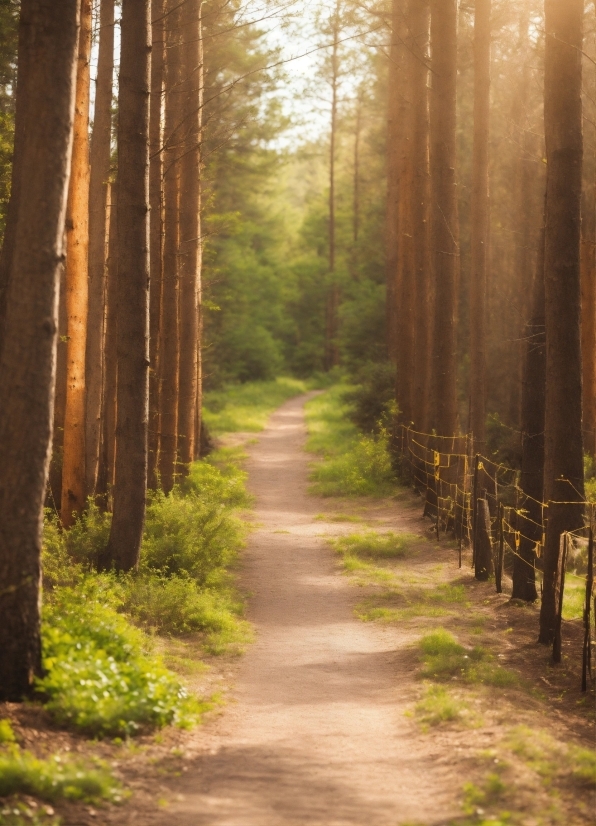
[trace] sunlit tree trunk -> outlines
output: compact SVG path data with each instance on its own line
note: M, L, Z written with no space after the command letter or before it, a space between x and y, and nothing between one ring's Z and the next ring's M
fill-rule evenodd
M489 237L489 144L490 88L491 20L491 0L476 0L474 22L474 125L471 218L471 269L470 292L470 430L473 434L476 452L484 452L485 442L486 395L486 306L488 241Z
M170 491L174 483L177 452L180 344L179 331L179 205L180 183L181 123L181 10L176 0L171 0L171 9L166 18L165 128L164 145L164 232L162 314L160 345L160 441L159 464L161 486L166 492Z
M456 336L457 280L459 252L456 190L456 87L457 65L457 0L431 0L431 47L432 51L430 105L431 231L432 268L435 286L435 321L434 326L432 388L434 413L433 422L439 435L453 435L457 428L456 378Z
M405 30L401 0L392 0L391 37L388 72L387 135L387 192L385 237L386 249L386 331L388 356L393 363L397 361L398 297L398 267L400 246L399 241L400 234L399 221L401 184L400 183L402 144L404 132L403 125L403 103L402 76L404 61L403 41Z
M202 93L201 82L200 50L201 30L200 19L202 8L201 0L189 0L183 11L184 50L183 59L183 106L184 144L180 167L180 329L180 357L178 459L182 471L195 457L195 424L197 397L199 333L199 285L201 277L200 208L200 166Z
M547 645L553 641L556 621L555 592L561 533L572 531L583 525L583 506L584 492L582 426L582 374L580 328L580 216L582 177L582 46L583 0L545 0L545 110L544 114L547 169L547 189L545 237L546 398L545 407L545 499L549 502L539 640Z
M118 204L117 355L118 359L116 449L112 522L104 563L125 571L135 568L138 564L144 525L147 484L147 466L149 341L149 117L150 73L150 0L122 0L121 49L118 109Z
M40 613L40 561L43 509L51 447L56 351L59 276L64 254L63 241L72 136L79 7L78 0L22 0L19 36L19 74L16 119L19 162L13 170L12 185L14 232L4 262L6 269L4 323L5 334L0 355L0 465L2 472L0 491L0 700L18 701L31 691L41 668Z
M89 273L88 322L86 353L86 420L85 445L86 491L91 497L96 492L99 464L104 363L106 262L106 222L107 198L111 161L111 123L114 40L114 0L101 0L99 21L100 27L93 130L90 151L89 210Z
M412 220L414 284L415 299L414 310L415 329L414 342L412 417L417 429L427 432L430 426L428 405L429 401L430 366L433 301L433 285L430 277L429 238L429 123L428 100L428 56L430 18L428 0L413 0L411 4L410 23L413 35L411 72L412 124L411 156L412 160Z
M152 18L151 98L150 105L150 318L150 363L149 440L149 483L151 487L157 487L156 472L159 448L159 401L160 391L159 368L159 349L163 279L163 155L162 151L163 127L164 62L165 54L164 14L165 8L164 0L152 0L151 8Z
M85 443L85 417L86 395L85 366L88 307L89 184L89 133L90 65L92 26L92 0L81 0L81 28L79 42L72 165L69 189L67 225L66 282L65 298L67 322L67 374L63 447L61 514L62 524L67 527L73 524L73 515L83 510L86 498Z
M202 277L203 248L202 227L202 167L203 122L204 88L204 54L203 31L203 4L201 0L199 8L199 34L198 38L199 48L198 58L199 118L199 180L197 212L198 228L197 266L198 270L197 289L197 356L196 367L197 371L195 415L194 459L201 458L204 429L202 412L203 396L203 300Z
M328 371L339 363L339 355L337 342L339 299L339 287L336 274L336 240L335 189L336 167L337 117L339 72L340 4L337 0L332 19L331 69L330 79L331 97L330 147L329 152L329 196L328 219L328 261L329 281L326 300L325 347L325 367Z

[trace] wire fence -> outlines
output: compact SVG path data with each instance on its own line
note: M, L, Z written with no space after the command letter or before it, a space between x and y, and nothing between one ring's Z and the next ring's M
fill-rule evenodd
M472 564L478 579L488 579L493 573L497 593L508 591L514 597L513 580L507 573L513 568L518 581L527 574L528 581L534 582L535 570L540 571L548 527L548 504L531 496L521 488L521 471L474 452L471 435L443 437L418 431L400 424L395 432L394 443L401 457L402 474L424 499L424 515L432 520L438 538L447 532L458 540L458 555L461 568L463 548L472 549ZM596 504L588 502L574 502L585 508L585 525L576 531L560 535L559 563L555 586L557 620L553 652L554 661L561 661L561 632L566 576L569 580L568 599L571 607L577 606L580 597L583 608L584 641L582 652L582 690L586 691L588 678L594 683L596 672L594 660L596 631L596 600L594 596L594 538Z

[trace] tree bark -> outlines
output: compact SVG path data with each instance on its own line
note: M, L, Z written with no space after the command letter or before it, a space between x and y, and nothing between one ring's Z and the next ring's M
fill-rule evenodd
M5 335L0 358L0 464L2 471L0 493L0 699L18 701L31 690L41 667L40 616L40 561L43 509L50 457L56 356L57 316L60 268L64 257L64 228L72 139L79 10L78 0L22 0L19 35L19 75L16 123L19 162L13 171L14 229L4 261L7 273L4 324Z
M150 486L156 488L158 484L156 473L160 440L160 377L159 368L160 350L159 346L161 321L163 274L163 111L165 44L164 16L165 6L164 0L152 0L151 10L152 18L151 96L150 107L150 321L150 358L149 467L148 476Z
M518 514L516 518L516 527L521 532L519 554L514 556L512 597L532 602L537 599L535 576L536 544L542 542L542 535L544 483L544 431L546 372L545 300L544 287L544 226L541 232L533 290L533 304L531 316L526 328L526 349L522 387L522 455L520 487L524 495L518 505Z
M402 143L404 134L403 125L403 94L400 89L404 60L403 40L404 32L403 14L401 0L392 0L391 31L391 43L389 56L388 79L387 160L387 192L385 237L386 249L386 328L387 350L390 361L396 364L397 356L398 303L398 274L400 239L399 223L401 182L400 183Z
M184 472L195 456L195 424L197 397L199 335L199 286L201 277L200 172L201 137L202 73L200 48L202 0L189 0L183 11L184 50L183 61L183 103L184 145L180 168L181 189L180 198L180 355L178 453L180 472Z
M85 443L85 413L86 397L85 358L87 331L88 301L89 186L89 132L90 64L92 29L92 0L81 0L81 27L79 41L74 131L67 220L66 290L65 297L67 321L67 376L64 427L61 507L61 523L67 528L74 523L74 515L83 511L86 500Z
M471 215L471 269L470 292L470 430L473 435L477 452L483 453L485 446L486 392L486 319L487 257L489 234L489 164L491 23L491 0L475 0L474 33L474 128Z
M438 435L451 436L457 431L456 372L456 338L457 278L459 255L456 189L456 86L457 64L457 0L431 0L431 15L432 84L430 94L430 137L431 201L431 250L433 275L435 286L435 317L434 326L432 390L434 415L433 420Z
M117 348L118 360L116 449L112 523L106 553L107 560L118 570L127 571L137 567L144 526L147 483L148 445L149 291L149 108L150 88L150 0L122 0L118 143L118 213Z
M329 163L329 196L328 219L328 258L329 281L327 292L326 304L325 345L325 369L330 370L339 363L339 354L337 340L338 329L339 287L336 274L336 227L335 204L335 175L336 157L339 62L340 10L339 0L336 1L332 21L331 74L330 78L331 92L331 109Z
M105 350L104 355L104 374L102 432L100 480L98 487L101 493L108 493L108 502L111 502L111 495L114 481L116 428L117 354L118 325L117 320L118 257L117 204L117 180L109 188L109 235L107 265Z
M171 9L166 18L166 74L164 156L164 226L162 324L160 344L160 374L161 386L160 409L160 442L159 465L161 487L168 493L174 485L177 451L179 387L180 334L179 327L179 273L178 269L179 231L180 158L181 150L181 10L176 0L171 0Z
M546 390L545 415L545 498L548 502L548 521L544 563L539 642L552 644L556 627L555 589L561 534L582 527L584 490L582 424L582 372L580 330L580 226L582 171L582 60L583 0L545 0L545 107L544 112L547 170L547 191L545 237Z
M114 58L114 0L100 0L100 28L93 131L90 149L89 212L89 269L88 322L86 353L86 415L85 448L86 490L89 496L95 495L99 468L104 362L106 280L106 226L107 196L111 164L112 104L112 89Z
M433 292L429 269L429 202L430 198L429 157L428 66L429 29L430 21L428 0L411 0L410 25L413 33L412 44L413 59L411 71L412 129L411 161L412 165L412 218L414 285L414 354L412 416L417 429L428 432L430 426L428 405L429 400L430 364L433 306Z

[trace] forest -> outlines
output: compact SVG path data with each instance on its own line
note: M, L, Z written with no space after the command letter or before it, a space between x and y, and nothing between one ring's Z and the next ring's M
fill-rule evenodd
M0 826L111 824L311 826L554 826L592 823L596 791L594 534L596 529L596 3L592 0L106 0L0 0Z

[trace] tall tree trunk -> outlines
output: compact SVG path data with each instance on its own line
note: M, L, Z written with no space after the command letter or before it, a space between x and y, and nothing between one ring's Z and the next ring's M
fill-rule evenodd
M432 84L430 94L430 160L432 197L431 222L431 244L432 268L435 285L435 314L433 348L432 398L434 413L434 424L438 435L453 435L457 429L456 374L456 336L457 280L459 253L456 189L456 86L457 64L457 0L431 0L431 15Z
M112 523L105 559L118 570L130 570L137 567L144 526L147 479L147 466L149 342L149 107L150 85L150 0L122 0L120 73L118 109L118 273L117 289L118 359L116 449Z
M159 407L160 403L159 352L163 277L163 108L165 45L164 17L165 5L164 0L152 0L151 8L152 22L151 92L150 113L150 327L150 388L149 411L149 464L148 479L151 487L157 487L158 481L156 476L159 448L160 422Z
M109 228L109 237L107 261L106 318L105 350L104 355L104 369L105 373L102 408L102 443L100 476L101 480L101 491L111 495L114 481L116 425L116 400L118 367L117 362L117 343L118 335L117 312L118 264L117 197L117 180L110 185Z
M180 168L181 189L180 196L180 367L179 394L178 459L182 470L193 461L195 454L195 423L197 402L199 311L198 305L201 261L200 224L200 161L201 141L202 73L200 48L202 0L189 0L183 11L184 50L183 61L183 105L184 145Z
M164 159L164 228L162 318L160 345L160 377L161 385L160 408L160 446L159 461L160 479L163 490L169 493L174 483L177 452L180 346L179 331L179 273L178 269L179 235L179 211L181 132L181 12L178 0L170 0L171 9L166 18L166 71Z
M484 452L485 440L486 394L486 320L487 256L489 232L489 140L490 96L491 16L491 0L475 0L474 33L474 128L471 215L471 270L470 293L470 429L474 438L476 452Z
M411 92L412 100L412 144L411 148L412 178L412 219L414 284L414 352L412 416L416 428L426 432L430 427L428 406L429 398L430 364L433 296L432 283L429 271L429 203L430 197L429 156L428 67L429 26L430 20L428 0L413 0L411 4L410 23L413 35L412 44Z
M93 130L90 151L89 208L89 268L88 323L86 353L86 412L85 451L86 491L89 496L95 495L99 468L104 362L106 268L106 224L107 196L111 163L111 129L112 89L114 58L114 0L100 0L100 30Z
M588 61L584 61L584 71L587 75L584 85L586 102L592 103L584 121L592 144L592 181L588 179L583 198L581 267L582 277L582 349L583 371L583 413L584 447L589 454L596 458L596 66ZM596 27L592 23L592 59L596 57ZM586 6L586 16L590 12Z
M547 191L545 237L546 372L545 437L545 499L549 502L539 640L547 645L554 640L556 622L555 591L561 533L582 527L584 493L582 423L582 374L580 328L580 218L582 175L582 48L583 0L545 0L545 132L547 167Z
M60 269L59 303L58 310L58 333L56 363L56 373L54 399L52 448L52 454L49 473L49 482L55 509L59 511L61 502L64 420L66 393L67 369L66 355L67 339L67 325L65 295L66 286L64 261Z
M359 89L357 98L356 107L354 142L353 171L353 204L352 227L352 242L353 246L351 260L351 267L352 277L357 278L359 261L358 247L360 224L360 150L362 127L363 90Z
M403 105L404 97L401 88L404 59L403 41L405 28L403 20L402 0L392 0L391 31L391 43L389 56L388 77L387 126L387 191L385 236L386 252L386 326L387 352L390 360L395 363L397 358L398 300L398 273L400 242L399 219L401 184L400 180L402 144L404 135L403 124Z
M81 0L81 27L79 41L72 165L69 189L67 224L66 290L65 297L67 321L67 376L65 408L62 477L61 517L64 527L73 525L74 515L83 511L86 499L85 446L85 403L86 397L85 362L88 304L89 184L89 132L90 64L92 29L92 0Z
M325 347L325 369L329 370L339 363L339 357L337 341L338 325L339 293L339 286L336 274L336 226L335 203L335 172L336 158L339 63L340 3L336 0L332 21L332 34L331 71L330 83L331 87L331 112L329 162L329 196L328 219L328 261L329 281L326 300Z
M198 246L197 251L198 261L197 300L197 368L195 417L194 460L201 458L201 446L203 442L203 419L202 415L203 393L203 361L202 357L203 337L203 307L202 272L203 250L202 225L202 167L203 116L204 94L204 53L203 30L203 4L201 0L199 8L199 34L198 39L199 49L198 56L199 76L198 80L199 94L199 182L197 212L198 224Z
M63 241L72 138L79 11L79 0L22 0L19 34L19 76L16 115L17 152L20 160L13 171L13 208L14 232L4 264L7 272L4 321L5 334L0 356L0 455L2 478L0 491L0 699L18 701L33 688L33 680L41 672L40 609L40 559L43 511L51 446L55 370L59 276L64 254Z
M543 227L540 236L536 270L534 279L531 316L526 327L526 349L522 387L522 455L520 487L524 495L518 503L517 528L521 534L519 551L513 561L513 580L512 597L530 602L537 600L535 574L536 546L542 539L544 480L544 430L546 375L545 297L544 290L544 258L545 236Z

